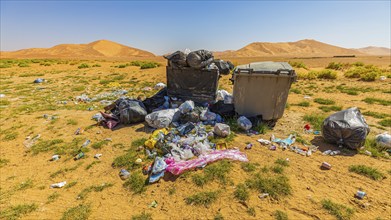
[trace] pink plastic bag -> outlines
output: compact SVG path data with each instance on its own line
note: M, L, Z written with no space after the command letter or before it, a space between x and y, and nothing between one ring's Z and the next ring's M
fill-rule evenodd
M247 156L243 153L237 150L217 150L210 153L203 155L201 155L197 158L192 160L176 162L173 158L169 158L165 161L168 166L165 170L175 175L178 175L184 172L184 171L198 167L200 167L212 162L223 159L227 159L236 160L244 162L248 162Z

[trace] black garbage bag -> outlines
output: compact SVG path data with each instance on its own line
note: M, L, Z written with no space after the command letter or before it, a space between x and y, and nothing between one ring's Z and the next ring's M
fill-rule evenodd
M144 105L141 101L127 98L121 98L115 101L116 106L112 111L112 113L118 117L121 124L129 124L141 122L145 120L145 116L147 115L147 112Z
M168 60L168 65L169 67L178 68L185 67L187 66L187 62L186 60L187 54L181 51L177 51L169 55L164 56L162 56Z
M341 145L345 146L352 149L356 149L360 147L364 144L366 138L370 131L369 127L361 113L357 107L353 107L333 114L324 120L322 128L322 134L326 141L334 144Z
M160 107L161 106L165 103L165 101L164 97L167 96L167 88L163 88L157 93L151 97L147 98L143 101L143 103L148 113L151 113L152 111L153 110Z
M224 101L222 100L219 101L213 104L209 107L210 111L218 114L224 117L231 117L235 116L235 109L233 104L224 104Z
M211 63L212 63L214 59L213 54L212 52L205 50L198 50L196 51L190 52L187 56L186 60L188 65L193 68L197 69L201 69L207 66Z
M234 66L230 61L226 61L217 59L218 60L214 60L213 63L218 67L219 71L220 74L227 75L229 74L232 69L233 71Z

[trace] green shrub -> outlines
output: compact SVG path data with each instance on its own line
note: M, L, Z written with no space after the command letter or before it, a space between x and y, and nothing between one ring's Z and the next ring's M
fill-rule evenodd
M284 212L280 210L276 210L273 214L274 214L276 220L288 220L288 215Z
M276 160L275 163L285 167L288 167L289 165L289 161L288 161L284 159L280 158Z
M296 61L290 61L288 62L292 67L299 68L308 69L308 68L303 62L299 61L295 62Z
M321 201L322 207L327 210L328 210L329 213L333 215L339 220L347 220L351 219L352 215L354 214L354 210L344 205L335 203L328 199L324 199Z
M374 112L370 111L365 112L361 113L366 116L370 116L375 118L382 119L388 117L390 117L391 115L383 113Z
M141 214L132 216L132 220L152 220L152 214L150 213L146 213L144 210Z
M241 163L241 168L246 172L251 172L255 171L257 166L258 166L260 165L256 163L252 163L248 162L246 163Z
M296 94L301 94L301 90L297 88L292 88L291 87L290 92L292 92Z
M92 148L95 149L100 149L104 146L108 144L110 141L106 140L101 141L97 142L96 142L91 145Z
M352 65L357 67L364 66L364 63L362 62L354 62Z
M391 101L381 99L375 98L366 98L361 101L363 101L369 104L378 104L386 106L390 106L391 105Z
M319 79L336 79L337 77L337 73L335 71L329 70L322 70L318 72L317 77Z
M140 166L141 165L136 164L135 161L137 158L137 154L136 154L133 152L128 152L115 158L112 164L112 167L117 168L125 168L129 170L131 170L136 168Z
M344 76L348 78L359 78L363 80L364 81L373 81L379 76L382 74L382 70L379 68L375 66L371 65L367 65L365 66L358 66L351 68L347 71L345 72Z
M310 103L308 101L305 101L298 103L297 106L305 107L309 107L310 105Z
M234 194L235 198L239 200L240 201L244 202L248 200L249 196L249 191L248 193L247 186L244 184L238 184L234 192Z
M257 189L260 193L267 193L274 199L279 199L283 197L291 194L292 189L289 183L288 177L279 175L274 177L273 176L269 177L264 176L264 174L260 173L258 173L250 179L246 180L246 184L249 188L253 189Z
M380 180L384 178L385 177L383 173L379 172L377 169L364 165L352 165L350 166L349 167L349 171L352 172L368 177L374 180Z
M347 63L343 63L337 62L339 63L335 62L330 62L332 63L329 63L327 67L326 68L326 69L337 70L342 70L347 68L348 66L349 68L349 64Z
M77 67L80 69L86 68L90 68L90 66L88 64L84 63L83 63Z
M185 199L186 204L191 205L202 205L206 207L212 203L212 202L216 201L220 192L218 191L206 191L204 192L200 192L186 198Z
M379 124L382 126L387 127L391 127L391 119L384 119L380 121L379 120Z
M91 67L101 67L101 65L99 64L95 64Z
M80 205L73 207L69 209L64 212L62 217L61 220L87 220L91 213L91 205L81 204Z
M333 105L331 106L319 106L318 108L324 112L336 111L340 111L342 110L342 106L337 106Z
M322 126L323 122L326 117L326 116L314 113L310 113L312 114L307 114L303 116L304 121L305 121L311 124L315 130L320 130Z
M10 207L6 209L1 209L0 212L0 217L1 219L14 220L18 219L23 216L28 214L38 209L38 205L34 203L30 204L25 204L15 205Z
M131 191L135 194L139 194L145 191L146 190L145 181L146 181L141 174L134 172L133 172L123 185L124 188Z
M319 98L315 98L314 101L315 102L319 104L326 105L330 105L335 104L335 101L328 99Z
M18 66L21 67L28 67L30 66L26 63L19 63Z

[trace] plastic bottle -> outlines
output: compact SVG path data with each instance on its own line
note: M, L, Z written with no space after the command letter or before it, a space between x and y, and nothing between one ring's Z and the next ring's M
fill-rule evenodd
M61 188L66 185L66 181L62 181L64 182L54 183L56 184L51 184L50 188Z
M78 160L84 157L86 155L82 152L80 152L75 156L74 160Z

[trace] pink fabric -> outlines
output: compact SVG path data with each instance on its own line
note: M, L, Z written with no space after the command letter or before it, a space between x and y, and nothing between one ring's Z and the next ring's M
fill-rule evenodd
M178 175L182 173L187 170L202 166L215 161L223 159L227 159L236 160L244 162L248 162L247 156L243 153L237 150L217 150L210 153L203 155L201 155L197 158L192 160L176 162L173 158L169 158L165 161L168 166L165 170L175 175Z

